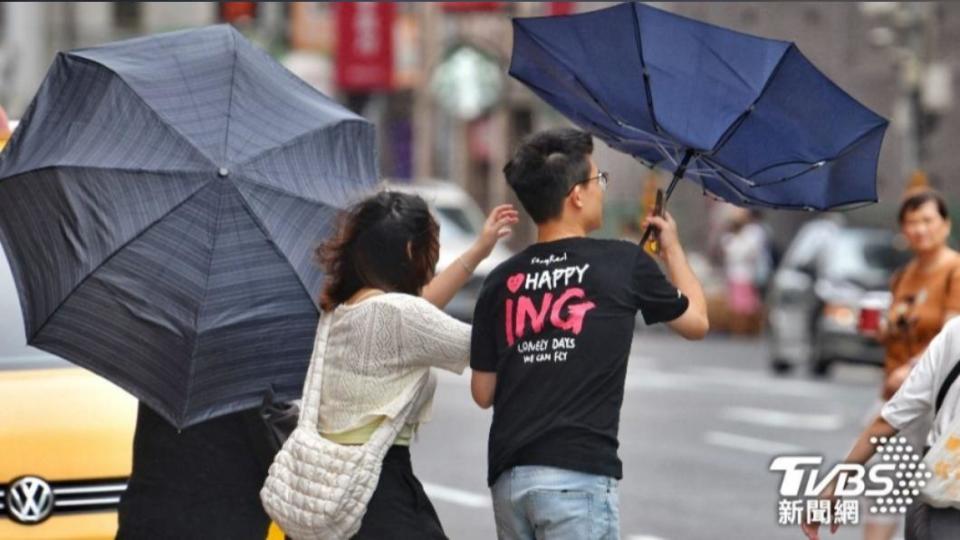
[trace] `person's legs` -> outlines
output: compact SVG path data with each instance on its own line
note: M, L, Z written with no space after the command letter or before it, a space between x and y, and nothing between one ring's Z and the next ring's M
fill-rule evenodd
M960 538L960 510L953 508L935 508L931 507L928 511L927 525L928 529L927 533L929 539L951 539Z
M497 534L499 540L534 540L534 533L532 525L527 519L524 507L519 497L515 496L513 478L515 469L511 469L502 473L491 489L492 495Z
M498 535L501 539L574 540L602 540L619 538L618 484L616 480L608 477L550 467L534 466L520 466L505 472L494 486L494 506L497 519Z
M408 447L392 446L384 459L378 483L354 540L394 538L446 539L438 517L423 489L422 485L413 474Z

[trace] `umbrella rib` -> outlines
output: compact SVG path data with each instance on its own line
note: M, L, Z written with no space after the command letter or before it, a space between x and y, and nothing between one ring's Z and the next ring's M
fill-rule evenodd
M209 289L209 282L214 258L216 251L216 245L219 234L214 233L213 240L208 261L208 266L204 281L203 294L195 312L193 343L191 349L191 359L195 358L199 343L200 331L199 327L201 311L206 303L206 299ZM191 362L188 376L183 409L181 417L186 418L188 414L191 396L191 391L194 379L194 371L196 366L196 362ZM223 193L222 187L218 186L218 193L217 210L215 220L215 229L219 229L222 210Z
M315 300L295 269L296 268L284 252L280 249L267 228L253 210L242 191L235 184L233 187L237 192L246 211L255 224L269 241L268 243L289 266L292 270L307 297L310 298L316 310ZM263 184L256 183L258 186Z
M583 82L572 70L566 68L566 72L577 84L578 88L584 92L602 111L607 117L619 126L641 133L646 137L657 138L658 135L632 125L624 121L612 113ZM565 67L567 65L548 50L540 41L538 37L527 32L521 28L527 34L530 39L538 45L543 52L551 57L559 64ZM556 95L556 93L546 89L542 86L525 79L515 76L517 78L532 89L536 89L549 94ZM652 121L657 132L664 132L652 116L652 103L648 103L651 113ZM591 121L589 122L595 125L599 129L603 128ZM643 66L643 59L641 54L641 63ZM623 140L618 134L617 138ZM577 114L574 110L572 114Z
M759 186L767 186L781 183L792 180L799 176L824 165L829 162L836 161L854 149L865 139L879 129L884 127L882 124L867 130L838 152L835 156L811 163L802 161L793 161L773 164L761 169L753 174L758 174L777 166L799 163L804 163L810 165L808 169L796 174L769 182L756 184Z
M90 165L64 164L52 164L31 168L23 171L19 171L10 176L0 179L0 183L14 180L22 175L55 169L81 169L94 171L123 172L134 174L154 174L166 176L191 175L206 175L208 171L196 170L167 170L145 169L135 169L116 167L106 167Z
M231 125L232 101L235 89L235 79L238 54L238 46L236 32L230 32L233 42L233 48L234 56L231 74L230 92L228 100L226 123L224 137L224 144L222 156L222 163L227 164L227 154L229 150L229 137Z
M646 97L646 101L651 121L655 131L659 133L661 130L654 111L650 81L649 72L643 53L643 48L639 25L639 13L637 3L632 3L633 13L632 18L635 30L634 34L636 42L638 55L643 71L642 75Z
M776 209L784 209L810 211L818 210L823 211L824 209L819 208L808 205L802 205L771 203L753 198L746 197L733 183L724 173L722 166L713 171L716 175L715 177L723 182L740 196L742 201L753 205ZM859 205L866 206L877 201L874 199L864 199L839 203L845 205ZM846 211L855 209L862 206L851 206L851 207L840 209ZM840 205L829 206L831 210ZM699 176L701 173L694 173Z
M746 110L742 112L721 137L719 141L711 152L713 154L719 151L728 141L746 120L751 112L755 109L756 105L762 98L772 82L778 74L790 49L794 46L791 42L790 46L786 47L782 53L770 75L765 82L757 96Z
M341 125L353 123L360 125L368 125L367 120L352 118L344 118L323 126L318 126L292 138L279 145L268 148L252 156L240 164L242 166L248 165L253 162L295 145L312 135L321 127L326 128L337 125Z
M850 143L834 156L814 162L797 160L780 162L769 165L754 172L753 175L759 174L775 167L794 164L804 164L809 165L807 168L797 173L768 182L760 183L749 180L710 158L709 163L715 167L722 168L726 171L739 177L751 187L763 187L775 185L791 181L811 171L821 167L827 163L835 161L851 151L857 146L866 138L871 135L877 130L883 128L883 124L872 128L866 131Z
M143 98L125 79L122 75L106 65L96 61L79 55L69 54L69 57L101 67L113 73L117 80L121 81L144 107L157 118L161 126L177 135L181 140L185 141L188 146L193 149L210 164L212 168L216 168L216 162L209 156L202 149L195 145L193 141L168 122L151 106Z
M113 258L127 247L140 238L168 216L190 201L204 189L208 188L211 183L207 182L202 184L194 191L177 204L161 215L128 240L119 246L107 257L94 268L61 299L55 308L51 310L44 320L37 328L29 338L29 341L33 341L38 337L54 315L73 294L86 283L89 278L93 275L101 268L110 262Z
M308 198L300 194L289 191L276 186L255 180L248 176L237 176L233 179L272 191L278 194L303 201L312 204L318 204L335 209L341 209L337 205L324 201L316 200ZM337 179L344 180L350 180L343 178L336 177ZM259 169L253 168L259 172Z

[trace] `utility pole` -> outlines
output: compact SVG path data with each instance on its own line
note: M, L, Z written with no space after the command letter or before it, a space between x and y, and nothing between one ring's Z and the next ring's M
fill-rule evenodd
M925 171L927 163L926 141L939 114L952 106L950 71L946 64L933 61L937 3L930 2L860 2L860 11L869 18L878 21L880 25L870 30L870 40L873 45L889 50L897 68L898 82L898 97L894 115L894 124L901 136L901 178L910 178Z
M420 71L420 79L414 86L413 138L414 142L413 176L420 179L434 176L434 138L436 130L436 113L428 82L431 71L438 61L440 52L440 15L437 5L432 2L417 3L415 7L417 25L420 41L419 45L421 62Z

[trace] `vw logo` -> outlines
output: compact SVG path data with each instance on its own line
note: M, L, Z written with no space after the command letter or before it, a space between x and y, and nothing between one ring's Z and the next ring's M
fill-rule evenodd
M27 476L19 479L12 483L7 494L7 506L10 514L15 521L26 524L36 524L48 518L53 508L53 495L50 485L39 477Z

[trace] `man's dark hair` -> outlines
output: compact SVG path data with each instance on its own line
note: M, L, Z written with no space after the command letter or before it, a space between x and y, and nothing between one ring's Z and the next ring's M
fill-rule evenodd
M946 202L942 196L937 192L933 190L925 190L910 196L903 201L900 207L898 215L898 222L902 224L908 212L912 212L929 202L935 202L939 214L944 220L949 219L949 215Z
M560 216L565 198L573 186L587 179L590 171L589 157L593 150L592 137L587 133L575 129L559 128L536 133L524 139L515 151L513 156L503 169L507 182L516 194L524 208L536 223L540 224Z

